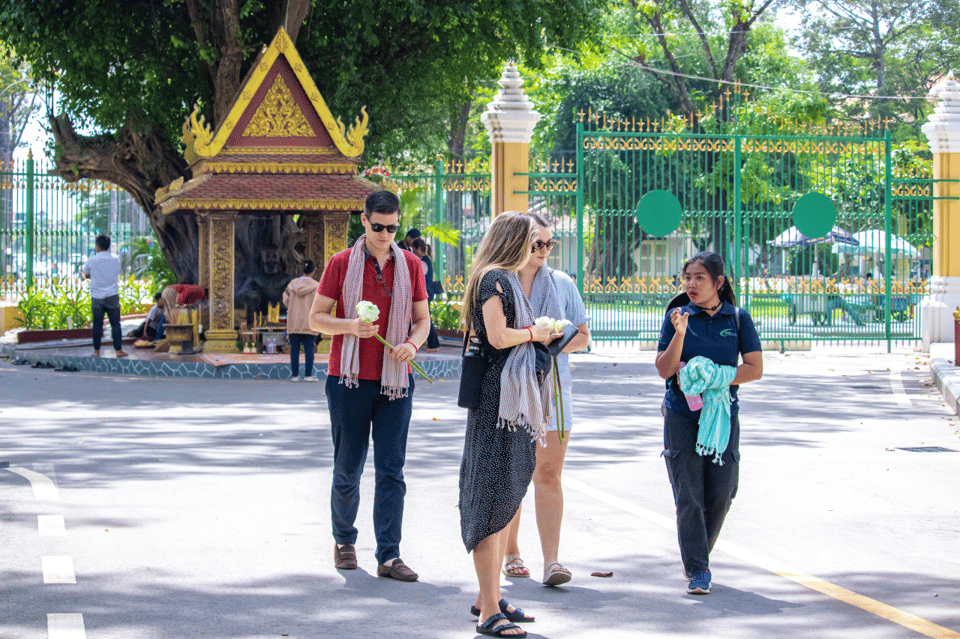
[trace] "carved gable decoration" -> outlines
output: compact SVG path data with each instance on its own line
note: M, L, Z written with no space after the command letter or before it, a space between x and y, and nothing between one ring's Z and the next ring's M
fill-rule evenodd
M246 149L261 151L273 149L291 154L300 150L310 153L332 153L352 158L359 157L363 151L368 119L365 109L361 108L362 119L358 116L349 130L339 118L334 118L285 31L281 28L270 45L262 52L246 80L236 101L225 119L214 134L195 110L184 127L185 156L188 162L214 157L222 153L244 153Z
M243 136L250 137L283 138L290 137L315 137L316 134L291 93L282 76L278 74L275 78L269 90L248 124L243 131Z
M245 109L240 113L235 125L227 138L226 147L232 153L248 152L250 148L275 147L292 154L299 150L307 150L315 152L338 153L334 140L326 128L319 113L303 89L294 71L283 56L277 58L255 91L251 91ZM247 92L246 88L241 94L241 100Z

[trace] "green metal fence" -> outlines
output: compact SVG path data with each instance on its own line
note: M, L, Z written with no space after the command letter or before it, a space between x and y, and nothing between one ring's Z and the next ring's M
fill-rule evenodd
M95 252L94 243L97 234L111 235L114 252L120 257L126 274L132 269L128 244L132 238L154 236L149 222L143 212L124 191L107 182L84 180L71 184L48 173L50 167L45 163L29 159L0 166L0 297L14 297L27 286L44 285L54 279L76 278L86 258Z
M906 154L894 157L890 133L879 123L863 123L855 127L812 130L772 116L755 105L727 103L694 121L637 122L587 112L578 125L578 180L579 216L583 223L581 281L595 340L658 340L665 304L679 291L682 262L700 250L712 250L724 256L741 305L752 313L764 341L912 341L920 338L919 300L927 289L932 242L932 181L928 164ZM834 210L833 228L823 237L805 237L796 229L795 208L805 195L818 192ZM722 109L727 120L715 117Z
M424 233L434 252L435 277L443 283L448 299L459 299L464 290L467 267L491 220L489 161L485 158L466 164L460 161L445 162L437 161L434 165L405 173L392 172L390 179L402 189L416 191L414 214L404 211L405 227L416 224L445 226L459 232L459 239L453 246L439 240L440 233ZM576 166L573 153L533 159L528 175L530 188L527 192L530 210L544 214L553 224L553 234L560 244L552 251L549 261L551 266L575 276L580 259L578 238L582 233L576 211Z

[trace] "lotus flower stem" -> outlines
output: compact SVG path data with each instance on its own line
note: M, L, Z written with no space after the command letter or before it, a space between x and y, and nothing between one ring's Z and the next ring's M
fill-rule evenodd
M424 379L430 383L434 383L431 377L429 377L418 363L412 360L409 363L418 374ZM389 348L393 349L394 347L388 342L378 334L374 336L383 344Z

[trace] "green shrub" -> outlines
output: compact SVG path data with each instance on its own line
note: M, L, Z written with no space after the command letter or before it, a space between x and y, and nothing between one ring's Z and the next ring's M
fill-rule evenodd
M432 321L436 328L447 330L461 330L461 303L458 301L434 301L430 306L430 312Z
M22 314L22 318L16 318L25 328L47 330L51 320L51 298L41 289L33 287L27 289L18 302L17 307Z
M81 280L53 280L45 286L28 288L20 294L17 307L23 315L23 319L17 318L21 325L30 330L52 330L72 328L82 328L91 322L91 299L87 285ZM152 293L155 287L152 279L139 280L131 276L120 280L119 294L122 314L141 312L141 306L152 299Z

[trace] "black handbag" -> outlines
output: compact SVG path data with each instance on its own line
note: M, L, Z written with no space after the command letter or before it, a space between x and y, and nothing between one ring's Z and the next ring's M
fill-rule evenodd
M484 351L483 344L475 335L471 340L468 331L464 339L461 376L457 406L468 409L475 409L479 407L481 388L481 379L490 363Z
M549 347L541 342L533 342L535 353L535 372L539 383L542 384L552 370L553 358Z

